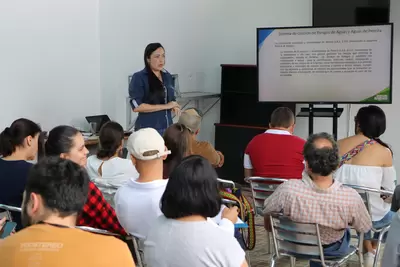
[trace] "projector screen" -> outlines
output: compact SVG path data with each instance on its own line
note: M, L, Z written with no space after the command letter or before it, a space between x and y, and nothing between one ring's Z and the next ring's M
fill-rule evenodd
M266 102L326 103L392 103L392 52L393 24L384 25L329 27L263 28L257 28L257 47L258 85L259 101Z

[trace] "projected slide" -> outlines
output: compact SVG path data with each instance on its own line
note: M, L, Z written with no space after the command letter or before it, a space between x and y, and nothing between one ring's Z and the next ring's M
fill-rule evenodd
M335 102L342 103L391 103L392 33L392 25L380 25L378 26L364 26L313 28L308 27L295 28L257 29L259 88L259 101L321 103L331 103Z

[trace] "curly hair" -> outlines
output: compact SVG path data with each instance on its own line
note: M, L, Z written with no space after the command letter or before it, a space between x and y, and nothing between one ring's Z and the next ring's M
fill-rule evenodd
M305 145L303 151L304 158L307 163L308 167L312 173L317 174L323 176L327 176L336 170L339 164L339 158L338 147L336 142L333 137L329 134L324 132L325 133L320 133L309 136ZM327 140L331 143L331 147L324 146L326 147L319 148L315 145L316 141L322 139Z

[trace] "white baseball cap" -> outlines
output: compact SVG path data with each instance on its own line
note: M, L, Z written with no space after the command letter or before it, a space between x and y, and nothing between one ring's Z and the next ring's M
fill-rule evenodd
M134 156L136 159L145 161L160 158L171 153L171 151L166 151L164 139L155 129L151 128L144 128L139 130L132 133L128 139L127 144L127 148L130 154ZM151 151L155 151L155 154L148 155L144 155L145 153Z

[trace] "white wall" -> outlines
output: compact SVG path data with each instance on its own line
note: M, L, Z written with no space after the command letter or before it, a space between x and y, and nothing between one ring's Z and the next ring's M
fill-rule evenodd
M211 0L193 1L175 0L141 1L123 0L119 1L105 0L100 0L100 45L102 108L104 112L125 125L126 113L125 98L128 94L128 75L143 68L143 54L145 46L150 42L161 42L166 50L167 61L166 68L172 73L178 73L181 91L199 91L220 92L220 64L256 64L256 27L271 26L282 26L311 25L311 0L254 0L250 2L235 0ZM202 130L201 139L214 140L214 123L219 121L219 104L205 116Z
M25 117L40 123L44 129L48 129L59 124L71 124L80 126L84 120L85 115L100 113L100 101L99 86L100 80L98 18L98 0L71 0L65 1L43 0L28 1L12 0L14 1L0 1L0 129L6 127L15 119L19 117Z

